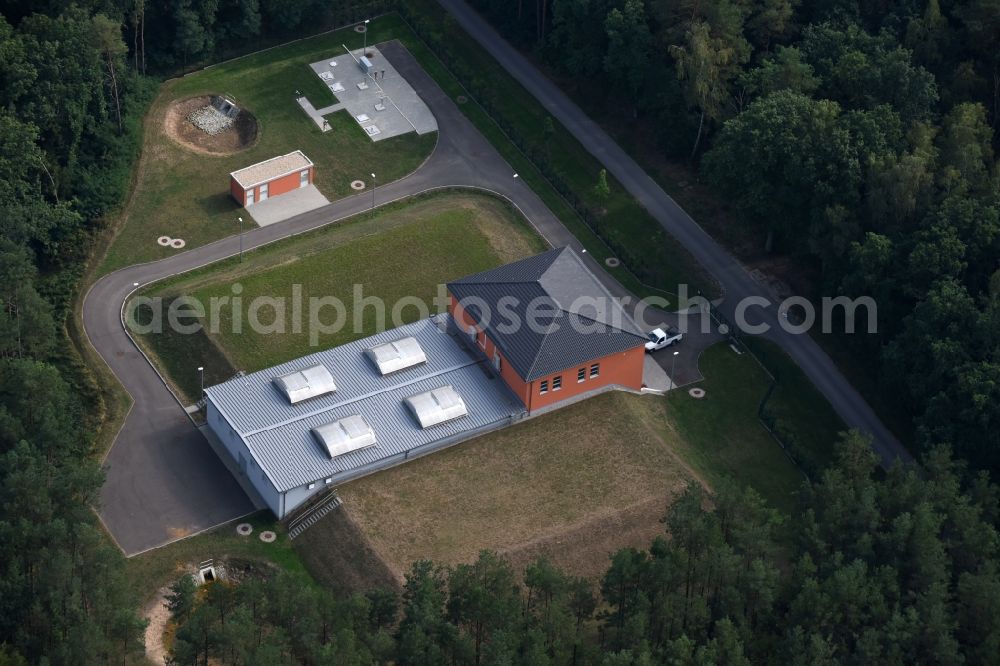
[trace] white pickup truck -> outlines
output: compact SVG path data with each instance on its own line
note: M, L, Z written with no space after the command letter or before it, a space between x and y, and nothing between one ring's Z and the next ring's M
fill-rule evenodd
M647 352L653 352L676 344L682 340L683 334L679 332L674 328L670 326L666 326L666 328L657 328L651 331L647 334L648 340L645 344L645 348Z

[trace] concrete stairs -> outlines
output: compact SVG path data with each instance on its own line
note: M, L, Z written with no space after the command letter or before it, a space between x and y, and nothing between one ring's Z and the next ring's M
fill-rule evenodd
M331 490L328 495L319 500L291 519L288 524L288 536L291 541L325 516L336 509L341 506L342 502L335 490Z

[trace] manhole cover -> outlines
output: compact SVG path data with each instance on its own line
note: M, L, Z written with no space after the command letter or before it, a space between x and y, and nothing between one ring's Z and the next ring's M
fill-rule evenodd
M360 180L353 180L350 185L353 190L359 191L365 189L366 185L364 181Z
M168 236L160 236L157 240L158 244L165 247L171 245L172 239Z
M706 393L704 389L700 388L693 388L688 391L690 396L696 399L701 399L705 397Z
M460 104L464 104L468 102L468 98L464 95L461 95L457 96L456 101Z
M247 536L251 534L253 530L252 525L248 523L241 523L236 527L236 531L243 536Z
M276 539L276 533L272 531L264 531L260 533L259 537L261 541L267 543L273 543Z
M615 257L609 257L605 260L605 264L609 267L613 268L621 266L621 261Z
M182 239L172 239L170 242L170 246L175 249L180 249L186 246L186 242Z
M357 25L353 28L355 32L360 34L361 33L365 33L367 30L366 26L362 24Z

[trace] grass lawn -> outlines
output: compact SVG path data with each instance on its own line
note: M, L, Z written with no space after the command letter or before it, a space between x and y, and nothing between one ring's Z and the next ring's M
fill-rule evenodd
M790 515L795 509L795 496L805 478L757 419L757 406L770 381L749 354L737 355L725 344L709 348L700 359L707 396L700 401L681 391L662 397L611 392L339 487L345 510L386 565L399 577L414 559L429 558L446 563L470 561L484 547L505 553L517 568L543 554L577 575L598 576L607 568L607 555L624 546L646 547L664 529L660 521L672 496L693 478L712 487L727 479L752 486L773 506ZM788 408L800 406L787 396L778 395L774 402ZM811 424L812 414L798 412L797 427ZM320 534L329 529L325 519L311 529Z
M706 379L698 385L706 391L706 396L698 401L682 390L669 394L663 404L664 412L681 434L679 453L712 484L728 477L753 487L774 506L790 514L794 506L794 495L805 477L788 458L757 418L758 405L771 380L749 354L737 355L727 344L721 343L706 349L699 361L700 370ZM811 416L799 414L804 426L811 422Z
M774 427L789 446L791 455L808 474L812 475L829 465L834 460L834 447L840 432L846 430L846 426L828 402L790 357L772 342L748 335L745 342L777 379L777 384L766 405L766 412L775 422Z
M166 82L146 118L146 137L135 190L118 224L121 230L100 267L101 274L135 262L154 260L174 252L155 244L159 235L184 238L190 248L235 233L239 207L228 197L228 173L241 166L301 147L317 163L317 186L331 199L350 194L349 181L368 173L375 162L381 166L380 180L386 183L415 169L432 148L435 137L409 135L373 144L343 111L330 117L334 131L323 134L308 120L293 98L294 89L302 90L317 108L333 101L332 95L306 65L340 50L340 43L359 48L362 37L348 29L299 41ZM650 285L641 282L624 267L608 270L635 294L672 297L679 282L713 295L718 289L699 265L610 177L611 196L603 202L592 193L601 166L558 122L550 139L543 137L544 109L456 26L454 42L496 89L495 111L532 144L545 145L554 168L592 208L605 210L600 223L638 260L656 274ZM177 145L162 130L165 112L171 101L209 93L227 93L256 115L261 123L259 139L254 148L226 157L199 155ZM598 260L613 256L612 251L598 238L478 104L471 102L461 105L462 110ZM433 52L395 15L386 15L370 23L369 44L394 38L402 41L434 79L453 98L467 93ZM438 5L416 0L422 11L442 13Z
M671 497L696 475L676 455L678 436L664 420L659 398L613 392L596 397L340 487L345 509L392 571L400 577L415 559L426 558L449 564L473 560L480 549L495 549L508 555L517 569L543 552L559 564L582 575L597 576L607 567L607 555L625 545L644 546L663 529L659 521ZM326 529L326 518L309 531Z
M352 307L354 284L362 285L364 296L376 296L386 301L386 326L392 326L392 304L402 297L417 297L432 307L438 284L545 250L544 242L506 205L490 196L449 192L380 208L373 219L365 213L340 224L276 243L247 254L243 264L231 259L151 286L143 295L162 297L165 305L180 295L192 295L207 306L213 297L232 296L235 283L242 287L241 332L235 330L232 307L221 307L219 330L187 335L169 331L139 337L185 398L192 403L199 393L198 365L205 367L207 385L229 378L238 369L254 371L327 347L339 345L377 332L376 308L363 308L359 328L355 328ZM296 333L289 320L284 332L256 333L248 326L250 302L257 296L286 297L286 319L291 319L292 285L301 285L304 326ZM345 301L347 324L339 332L317 336L318 346L311 346L307 307L311 296L333 296ZM414 306L400 310L400 323L412 322L422 316ZM258 317L263 324L273 322L275 310L265 306ZM332 322L335 314L328 308L322 321Z
M309 578L309 573L291 544L282 527L269 512L261 512L240 521L252 523L254 530L247 538L236 533L235 524L226 525L205 533L178 541L163 547L126 559L124 572L130 588L143 599L148 599L162 586L172 583L187 569L195 568L202 561L209 559L238 558L272 565L280 569ZM274 542L269 544L261 541L258 534L265 530L275 531L278 536Z
M382 183L393 181L416 169L432 151L437 134L418 136L412 133L374 143L344 110L327 117L334 129L323 134L296 103L294 92L300 89L318 109L337 101L307 64L343 52L341 44L361 46L362 36L347 29L299 42L202 70L164 83L145 120L143 153L138 167L135 189L117 225L120 230L104 259L100 274L141 261L155 260L176 252L155 243L161 234L185 240L189 248L236 233L241 210L229 195L229 172L253 163L300 148L316 165L316 186L331 200L353 193L348 184L355 179L370 180L368 173L376 170ZM164 133L164 119L171 102L212 93L229 95L259 120L257 143L246 150L227 156L202 155L179 145ZM244 220L254 224L244 211Z

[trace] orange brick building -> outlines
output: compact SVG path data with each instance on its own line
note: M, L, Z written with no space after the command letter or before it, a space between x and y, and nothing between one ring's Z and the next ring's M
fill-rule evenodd
M247 207L268 199L312 184L314 179L315 165L300 151L295 151L286 155L275 157L230 173L230 188L232 197L242 206Z
M642 387L645 335L571 248L560 248L488 271L463 278L448 285L450 299L449 312L458 326L467 333L530 412L553 405L573 397L605 387L617 386L638 390Z

